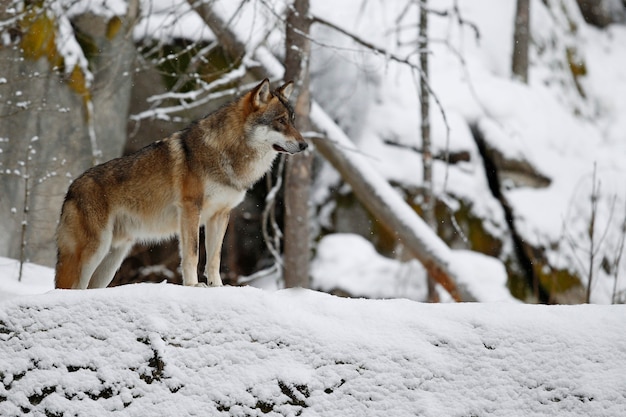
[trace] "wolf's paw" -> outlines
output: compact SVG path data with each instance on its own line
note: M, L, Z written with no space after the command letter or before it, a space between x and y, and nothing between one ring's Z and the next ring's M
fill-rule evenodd
M205 278L208 285L206 286L213 287L219 287L223 286L223 284L221 278L219 277L220 276L211 278L204 275L204 279Z
M203 282L200 282L194 285L196 287L204 288L208 288L208 285L207 284Z

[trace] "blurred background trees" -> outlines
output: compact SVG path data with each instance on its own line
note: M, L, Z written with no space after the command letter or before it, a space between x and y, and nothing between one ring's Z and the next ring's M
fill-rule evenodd
M474 85L462 46L493 42L481 34L480 25L464 15L465 2L458 0L424 1L408 0L386 7L362 0L359 12L343 16L345 8L337 7L336 18L319 4L305 0L206 1L170 2L154 0L103 1L61 0L22 1L0 0L0 255L52 266L55 260L54 232L62 200L70 181L92 165L135 150L168 135L246 90L262 76L297 80L295 99L299 128L313 141L329 141L329 135L309 120L310 105L314 99L360 149L368 137L379 133L378 146L405 159L416 153L423 159L413 181L385 177L413 210L423 216L448 247L493 256L506 270L509 291L524 301L573 302L584 301L587 268L574 259L582 243L554 252L571 254L571 268L564 268L550 251L558 242L530 242L509 191L520 186L546 190L553 180L526 159L507 156L493 138L494 131L507 131L479 98L477 106L496 124L474 116L461 123L445 106L445 87L431 79L428 59L439 57L432 50L444 46L455 59L448 64L462 71L475 97L482 95ZM279 285L321 287L311 278L310 261L317 256L318 244L325 236L345 231L366 237L383 256L410 261L396 231L373 212L315 150L300 158L289 158L283 173L276 169L250 191L247 199L233 212L223 251L223 272L226 283L234 284L267 279ZM586 61L574 43L545 45L529 24L533 17L551 15L555 22L569 21L563 39L574 39L577 29L573 15L579 12L586 22L602 28L625 22L624 2L616 0L566 2L510 0L510 15L498 17L511 22L510 74L533 87L547 81L533 81L532 66L559 48L558 73L582 98L585 94ZM396 132L368 132L363 128L375 113L386 111L377 104L405 100L386 90L383 79L396 73L395 65L411 71L414 82L403 87L417 98L411 141ZM137 246L116 277L115 284L147 280L180 282L176 241L154 246ZM485 170L486 195L475 198L492 200L493 213L480 213L475 202L447 187L469 165ZM606 243L607 255L581 262L618 279L622 247ZM389 27L373 27L371 10L384 10ZM451 145L460 130L477 143L469 147ZM457 283L464 299L480 299L466 284ZM622 218L617 207L603 218L610 224ZM585 113L584 99L574 98L573 113ZM346 295L367 296L339 286L328 289ZM425 276L420 268L408 271L409 279L423 280ZM364 152L374 167L381 165L366 144ZM445 25L449 28L447 38L429 35ZM452 266L444 265L447 275L457 275ZM429 19L435 19L435 29L429 29ZM430 299L438 298L432 285ZM395 163L386 161L383 172Z

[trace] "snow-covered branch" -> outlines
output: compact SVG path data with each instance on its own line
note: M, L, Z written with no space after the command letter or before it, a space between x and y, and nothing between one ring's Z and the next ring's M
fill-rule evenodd
M139 121L145 119L154 119L169 120L171 114L177 113L202 106L214 100L234 95L243 90L254 87L255 83L250 83L234 88L220 89L225 86L240 80L245 76L247 69L246 65L241 65L218 79L209 83L199 80L200 88L192 91L182 93L176 92L169 92L152 96L147 99L148 103L153 103L153 108L141 112L130 116L130 120ZM162 103L167 100L176 100L180 104L164 107L160 107Z

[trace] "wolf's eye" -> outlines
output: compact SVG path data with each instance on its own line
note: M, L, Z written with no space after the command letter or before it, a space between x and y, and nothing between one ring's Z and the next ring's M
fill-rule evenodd
M284 116L282 116L277 119L277 120L280 124L285 125L287 124L287 118Z

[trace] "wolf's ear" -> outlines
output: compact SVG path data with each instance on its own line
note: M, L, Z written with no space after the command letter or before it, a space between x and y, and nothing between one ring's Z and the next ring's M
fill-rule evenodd
M277 90L281 95L285 97L285 99L289 99L292 93L294 88L294 84L293 81L289 81L279 88Z
M266 78L256 87L252 91L252 102L255 108L259 108L264 105L268 103L271 97L269 82L270 81Z

